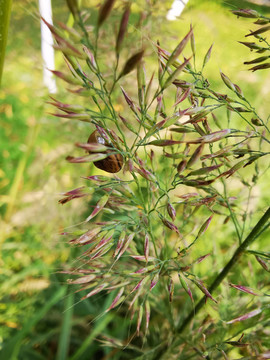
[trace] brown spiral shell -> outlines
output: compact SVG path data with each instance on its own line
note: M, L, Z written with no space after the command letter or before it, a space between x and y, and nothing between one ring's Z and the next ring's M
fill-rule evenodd
M111 173L116 173L120 171L123 165L123 158L121 154L117 153L118 154L114 154L108 155L108 157L104 159L94 162L94 165L98 168L104 171ZM105 145L112 148L112 146L101 136L97 130L96 130L92 133L91 133L89 137L87 142L90 143L97 143ZM110 150L108 150L104 153L110 153Z

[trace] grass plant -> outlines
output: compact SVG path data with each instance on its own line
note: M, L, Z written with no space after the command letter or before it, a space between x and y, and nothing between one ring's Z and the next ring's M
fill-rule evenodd
M55 46L65 61L58 55L58 69L54 74L61 80L60 93L50 98L35 84L40 97L30 105L31 92L26 86L18 99L12 95L1 102L6 122L25 147L14 147L8 140L8 129L4 134L5 151L2 185L8 195L2 197L2 222L6 230L1 241L5 266L2 275L2 323L10 329L1 334L3 341L1 356L5 358L70 359L108 358L119 359L224 358L263 359L268 354L269 298L268 278L269 266L269 209L268 182L269 142L268 107L262 96L254 97L261 89L267 93L267 69L258 68L249 73L245 67L261 66L267 58L255 64L240 65L254 60L254 55L249 58L247 46L236 42L244 42L250 28L253 32L269 23L267 15L244 10L234 14L221 8L225 5L201 0L195 7L192 0L184 13L180 32L178 23L164 24L164 11L167 3L154 2L149 7L144 1L133 4L107 0L98 8L85 9L72 0L68 4L74 19L74 28L56 22L50 28L55 38ZM31 197L32 210L20 200L28 193L32 194L33 185L52 194L45 205L40 198ZM267 47L261 57L268 55L267 31L249 35L257 45ZM217 22L226 19L230 25L215 32ZM28 284L37 279L32 290L23 291L20 282ZM93 131L98 131L97 143L87 140ZM121 171L108 174L108 158L113 168ZM40 98L50 103L38 109ZM44 291L37 292L38 283L43 281ZM55 202L64 190L59 207ZM56 115L55 121L44 112ZM50 207L50 216L43 218ZM98 160L101 168L94 167ZM72 245L71 255L67 243ZM229 54L227 47L234 47Z

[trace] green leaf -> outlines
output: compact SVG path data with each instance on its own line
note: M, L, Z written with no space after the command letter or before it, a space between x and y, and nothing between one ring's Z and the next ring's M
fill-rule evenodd
M69 349L70 337L72 326L72 318L74 306L73 307L74 301L74 293L72 293L67 296L65 303L65 308L63 320L61 328L60 336L59 341L57 353L56 360L63 360L67 359L67 357Z

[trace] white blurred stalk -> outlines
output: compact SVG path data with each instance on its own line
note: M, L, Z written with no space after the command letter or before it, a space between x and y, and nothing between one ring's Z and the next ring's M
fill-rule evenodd
M47 69L54 70L55 68L54 57L53 38L51 33L47 26L41 20L41 49L43 61L43 80L45 85L48 89L50 93L56 93L57 89L55 79L52 73ZM52 15L51 0L39 0L39 8L40 14L48 23L52 24Z
M173 4L172 4L171 8L168 12L166 16L167 19L171 21L174 20L176 20L181 14L189 0L174 0Z

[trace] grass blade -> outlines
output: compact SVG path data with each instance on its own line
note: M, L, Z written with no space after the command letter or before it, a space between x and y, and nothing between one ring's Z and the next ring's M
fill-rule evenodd
M3 69L5 53L6 43L7 43L8 31L10 17L12 0L6 0L0 2L0 83L1 85L1 80Z
M89 335L83 342L79 349L76 352L70 359L71 360L75 360L83 358L81 357L84 353L90 346L97 336L103 332L107 325L111 322L114 317L114 313L107 313L107 314L101 317L96 323ZM103 309L104 311L108 308L112 301L115 294L111 293L110 294L107 298ZM87 356L90 356L89 352Z
M74 306L73 307L74 301L74 293L72 293L67 296L65 303L64 317L63 320L59 339L59 343L57 353L56 360L63 360L67 359L67 357L69 349L70 337L72 326L72 318Z

